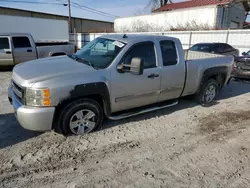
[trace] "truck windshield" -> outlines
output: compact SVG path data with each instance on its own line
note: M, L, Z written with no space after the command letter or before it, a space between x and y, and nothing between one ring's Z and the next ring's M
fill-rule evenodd
M96 39L92 41L86 45L74 55L73 56L75 60L83 60L80 62L84 62L89 65L92 66L97 69L103 69L108 67L116 57L120 51L124 48L125 44L119 41L112 40L104 38L96 38Z

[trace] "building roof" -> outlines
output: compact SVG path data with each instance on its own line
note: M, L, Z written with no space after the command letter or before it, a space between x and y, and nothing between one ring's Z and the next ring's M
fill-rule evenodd
M9 8L9 10L20 11L25 12L36 13L46 15L52 16L56 16L66 18L68 19L68 16L63 15L59 14L55 14L46 12L42 12L36 11L25 9L14 8L10 7L0 6L0 9L4 9L8 10ZM99 20L84 18L80 17L76 17L72 16L72 18L77 19L92 21L107 23L109 23L113 24L113 22L109 21Z
M232 0L188 0L188 1L173 3L168 4L155 10L154 11L154 12L169 11L179 9L183 9L187 8L198 7L212 5L223 5L228 4L232 2Z

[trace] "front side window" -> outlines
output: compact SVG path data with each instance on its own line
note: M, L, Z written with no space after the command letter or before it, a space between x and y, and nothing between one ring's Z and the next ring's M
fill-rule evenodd
M160 43L162 55L163 63L164 66L168 66L175 65L178 63L178 57L175 44L173 41L161 41Z
M27 48L31 47L31 45L28 37L12 37L14 48Z
M9 39L6 37L2 37L4 38L0 38L0 49L9 49L10 48L9 43Z
M103 69L108 67L113 61L126 44L122 42L104 38L97 38L86 45L74 55L73 54L74 59L78 60L78 59L83 62L86 62L86 64L90 65L98 69Z
M143 60L144 64L144 69L147 69L156 67L156 58L154 44L153 42L145 42L138 44L132 47L128 52L123 58L122 63L125 64L130 65L133 58L139 58Z

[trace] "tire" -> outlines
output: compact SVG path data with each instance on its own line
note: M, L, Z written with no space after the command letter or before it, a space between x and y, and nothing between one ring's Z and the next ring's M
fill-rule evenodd
M213 104L217 97L219 92L219 85L216 80L212 79L210 79L202 84L199 90L196 95L196 101L203 106L209 106Z
M83 100L78 100L73 102L68 105L62 110L60 114L57 122L56 131L62 134L67 135L84 135L94 131L97 128L102 124L104 116L103 111L101 107L96 101L89 99L81 99Z

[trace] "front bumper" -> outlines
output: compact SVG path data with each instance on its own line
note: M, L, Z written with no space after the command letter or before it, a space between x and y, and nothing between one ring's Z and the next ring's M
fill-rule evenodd
M11 104L13 105L16 117L18 121L22 127L29 130L45 132L46 131L52 130L53 118L54 118L55 108L53 107L30 107L23 105L15 95L11 88L9 88L8 91L8 97Z

